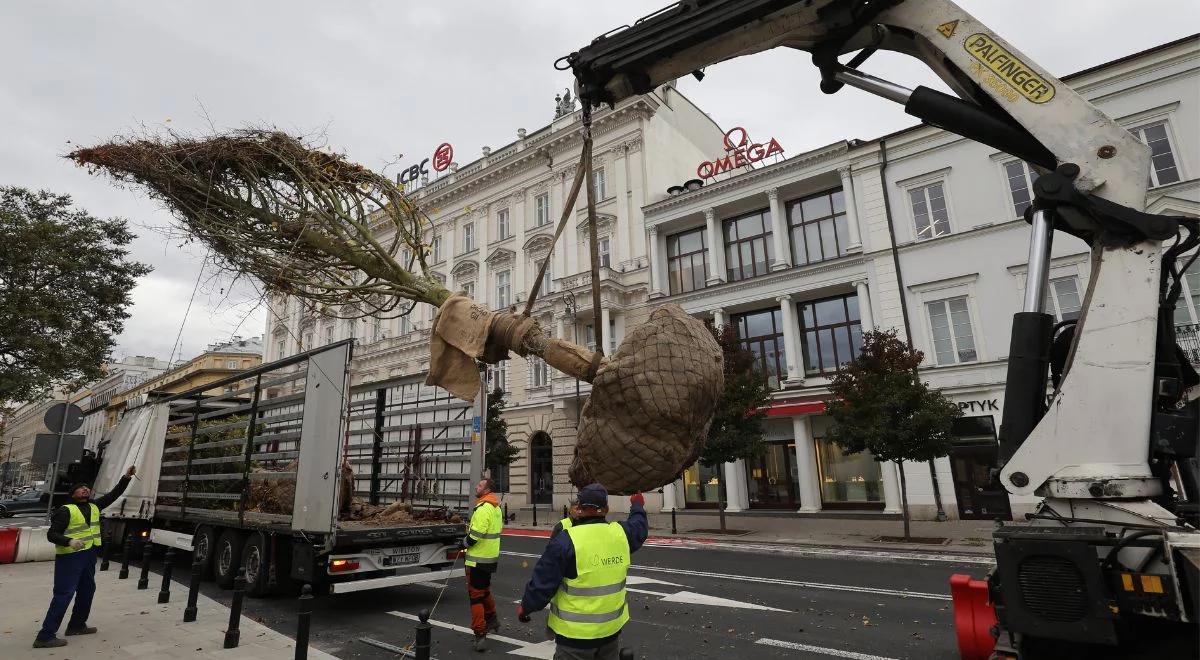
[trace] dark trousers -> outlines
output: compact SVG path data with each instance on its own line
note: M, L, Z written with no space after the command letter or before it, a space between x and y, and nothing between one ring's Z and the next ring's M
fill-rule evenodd
M577 648L557 643L553 660L618 660L619 654L619 639L615 637L597 648Z
M471 626L474 633L479 636L487 634L487 623L496 618L496 606L490 589L491 577L491 572L475 567L466 567L465 571L469 595L471 616L472 621Z
M97 556L97 547L85 550L56 556L55 563L53 596L41 629L37 637L40 641L55 638L68 606L74 597L74 605L71 618L67 626L68 630L86 627L95 591L95 567Z

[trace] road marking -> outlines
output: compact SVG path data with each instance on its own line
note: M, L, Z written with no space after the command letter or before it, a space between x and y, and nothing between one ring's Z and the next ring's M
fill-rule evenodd
M853 660L896 660L889 657L830 648L766 638L756 640L757 644L821 654Z
M629 570L645 571L739 581L816 589L859 593L906 598L919 598L932 600L951 601L949 594L942 594L859 586L790 580L779 578L767 578L668 568L634 565ZM502 551L502 554L526 557L537 557L537 555L507 551Z
M713 542L703 547L745 551L759 551L800 555L892 561L937 562L963 564L990 565L995 563L994 558L986 555L942 554L896 551L817 547L802 547L768 544L721 542Z
M681 584L658 580L650 577L640 576L628 575L626 579L626 585L660 585L680 587L688 586Z
M530 644L508 652L508 654L523 657L536 658L542 660L552 660L556 651L556 644L555 640L548 640L535 644Z
M474 635L474 632L470 628L436 620L429 619L428 623L439 627L464 633ZM520 647L530 646L530 642L495 634L489 634L488 639L493 640ZM414 621L419 621L419 617L404 612L394 611L389 611L388 614Z
M636 593L657 596L662 597L666 597L670 595L664 593L645 590L630 587L626 587L626 591Z
M742 609L747 609L782 612L791 612L788 610L712 596L686 591L682 591L662 598L663 602L685 603Z

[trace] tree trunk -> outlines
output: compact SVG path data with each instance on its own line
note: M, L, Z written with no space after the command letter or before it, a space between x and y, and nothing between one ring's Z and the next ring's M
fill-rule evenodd
M911 541L910 526L910 519L907 494L906 478L903 463L903 461L897 461L900 475L900 479L902 502L902 513L904 533L904 537L905 541Z
M718 485L718 500L719 522L719 527L722 532L726 530L725 508L726 496L726 483L723 477L723 465L719 467L717 475Z

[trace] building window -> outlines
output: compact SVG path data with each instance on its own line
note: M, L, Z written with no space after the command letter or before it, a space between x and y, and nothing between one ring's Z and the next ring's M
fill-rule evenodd
M488 371L489 385L489 390L493 391L498 389L507 393L507 361L501 361L499 364L491 366Z
M542 276L540 291L543 294L552 291L553 267L552 262L546 269ZM533 268L533 277L536 278L542 267L550 257L548 256L534 261Z
M782 312L781 308L775 307L748 313L731 315L730 321L744 347L755 354L765 375L778 378L786 376L786 361Z
M334 326L332 324L324 326L324 344L330 344L334 342Z
M974 341L970 316L966 295L930 302L926 305L932 333L936 364L945 365L974 361L978 359Z
M1051 280L1049 284L1051 294L1050 301L1053 306L1053 313L1057 321L1072 320L1078 318L1081 308L1081 303L1077 275Z
M822 504L835 506L839 504L863 506L883 501L881 467L868 450L851 455L846 455L840 445L817 437L815 442L821 491Z
M761 211L724 221L725 246L727 259L727 273L728 281L732 282L767 274L773 257L771 218L769 211Z
M612 355L616 349L616 324L615 319L610 319L607 334L605 338L607 346L606 351L608 355ZM592 351L596 351L595 325L588 323L585 327L585 343L587 348Z
M917 188L909 189L909 194L915 226L917 240L924 240L945 235L950 233L950 224L944 196L943 183L940 182Z
M468 281L461 284L461 288L464 295L469 298L474 299L475 287L474 281Z
M1182 278L1182 291L1175 310L1175 325L1200 323L1200 258L1189 264ZM1187 255L1179 259L1179 263L1185 264L1195 255Z
M540 227L550 223L550 214L549 195L544 193L535 197L535 218L536 226Z
M531 357L528 362L530 371L530 387L545 387L549 382L549 369L547 364L544 360L535 357Z
M684 486L684 495L685 505L702 507L709 506L714 506L718 503L719 475L722 465L706 467L697 462L687 469L683 474Z
M276 359L282 359L285 355L285 339L278 337L276 347Z
M506 308L510 305L511 297L510 271L506 270L497 272L496 277L496 308L501 309Z
M1165 122L1160 122L1130 130L1133 134L1149 146L1151 150L1151 160L1150 183L1151 187L1165 185L1179 181L1180 176L1173 153Z
M226 369L235 370L238 368L238 361L235 359L231 359L226 361Z
M400 259L401 263L406 268L411 270L414 258L412 250L408 248L404 248L401 250Z
M438 263L442 261L442 237L439 235L435 235L432 239L431 249L432 251L432 259L433 263Z
M412 331L412 323L408 315L398 317L398 335L401 336L408 334Z
M508 209L502 209L497 212L497 223L498 239L505 239L510 236L509 221L509 213Z
M706 247L705 227L695 229L667 237L667 247L669 290L671 295L702 289L708 276L708 255Z
M839 189L825 192L789 203L787 211L790 231L793 264L798 265L817 262L846 255L849 239L843 192Z
M1032 188L1033 183L1037 178L1037 174L1023 161L1018 160L1005 163L1004 168L1016 217L1023 217L1026 210L1031 204L1033 199Z
M610 245L610 237L603 237L598 239L599 267L611 268Z
M469 222L463 225L463 249L464 253L469 252L475 249L474 232L475 226L475 222Z
M311 330L304 333L303 345L303 349L308 350L314 348L314 334ZM236 368L236 364L235 366L230 368Z
M832 374L842 365L858 356L862 342L862 331L857 294L848 295L803 303L801 307L802 342L807 374Z
M371 322L372 324L371 336L373 341L378 341L383 338L382 321L378 318L373 318Z
M595 195L597 200L603 200L607 198L605 170L603 168L593 169L593 175Z

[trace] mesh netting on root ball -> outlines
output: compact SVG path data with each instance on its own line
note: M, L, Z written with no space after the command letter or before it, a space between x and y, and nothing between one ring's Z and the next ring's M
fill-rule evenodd
M696 460L707 435L717 401L724 386L722 351L703 323L689 316L677 305L664 305L653 312L648 322L632 330L594 379L592 392L582 411L575 456L569 475L573 484L580 487L598 481L614 494L630 494L653 489L674 481L685 468Z

